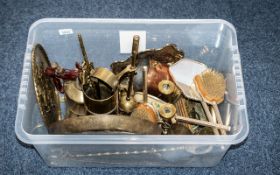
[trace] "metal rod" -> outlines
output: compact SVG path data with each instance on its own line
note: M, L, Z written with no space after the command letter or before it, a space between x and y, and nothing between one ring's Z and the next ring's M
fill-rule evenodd
M136 34L133 38L132 51L132 55L131 64L132 68L135 68L136 66L136 61L138 54L139 43L140 37L137 35ZM134 71L130 73L129 81L128 92L127 90L127 95L126 99L129 100L130 100L131 95L133 86L133 80L135 72L136 71Z
M100 81L98 78L96 83L95 81L95 86L97 95L97 99L101 99L101 95L100 82L98 81Z
M84 45L82 37L80 33L78 34L78 38L80 46L82 52L83 58L86 63L86 64L90 64L89 63L86 51Z
M145 65L143 68L143 103L147 103L148 99L147 100L148 96L147 81L147 68Z

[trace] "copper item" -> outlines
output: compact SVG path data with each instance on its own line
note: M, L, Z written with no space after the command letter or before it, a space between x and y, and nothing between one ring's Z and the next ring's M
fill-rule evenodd
M35 92L36 98L40 111L41 115L46 126L48 127L53 123L57 121L61 118L60 113L60 107L59 96L55 88L54 82L53 82L52 78L44 74L44 72L46 68L51 66L50 62L44 49L40 44L38 44L33 47L31 55L32 61L32 75Z
M161 63L153 60L150 60L150 65L148 71L148 87L149 93L158 97L161 94L159 90L158 85L162 80L167 80L173 82L173 80L169 73L169 66L166 64Z

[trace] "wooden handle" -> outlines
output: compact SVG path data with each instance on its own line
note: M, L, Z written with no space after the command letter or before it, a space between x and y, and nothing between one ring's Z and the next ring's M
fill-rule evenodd
M217 130L218 129L229 131L231 130L231 127L229 126L218 124L213 123L205 121L195 119L191 118L188 118L180 116L176 116L175 119L181 121L193 124L195 124L208 127L212 127L212 128Z
M215 124L215 122L214 122L208 107L205 101L203 100L202 99L201 103L208 119L210 123ZM219 132L217 128L215 127L212 128L215 135L219 135Z
M224 125L223 124L220 113L218 107L216 103L214 103L213 106L216 117L218 124ZM220 130L222 135L226 135L226 131L222 129Z

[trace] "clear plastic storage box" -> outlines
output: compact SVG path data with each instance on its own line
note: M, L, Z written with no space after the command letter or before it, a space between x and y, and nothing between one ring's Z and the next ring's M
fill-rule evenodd
M56 19L50 18L37 21L31 26L29 31L19 94L15 130L17 136L22 142L33 145L41 156L49 166L85 166L152 167L164 166L173 167L209 167L218 164L231 145L240 143L247 137L249 130L245 96L236 31L232 24L226 21L217 19L208 19L194 20L182 19L178 20L170 19L71 19L64 18ZM146 39L144 45L148 48L160 48L169 43L174 43L185 52L185 57L202 62L216 69L225 75L227 82L227 92L225 100L219 107L223 121L231 126L231 132L227 135L222 136L208 135L83 135L79 134L67 135L49 135L42 121L36 101L32 79L31 64L31 51L34 44L39 43L44 47L51 61L57 61L62 67L73 68L77 60L83 61L77 38L77 33L82 33L89 59L99 66L109 67L110 63L115 60L123 60L129 57L130 53L120 53L121 36L119 31L136 32L144 32Z

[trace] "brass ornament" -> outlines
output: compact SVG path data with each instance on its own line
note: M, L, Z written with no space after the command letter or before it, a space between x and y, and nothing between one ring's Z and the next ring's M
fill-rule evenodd
M69 117L86 115L87 113L86 109L84 105L84 97L83 92L77 81L65 81L64 84L64 86L65 100L67 112Z
M40 111L41 115L46 126L49 127L50 124L57 122L60 118L60 107L59 96L55 88L55 86L51 78L45 75L44 72L46 68L51 66L49 60L45 51L41 45L39 44L38 44L33 47L31 55L32 59L32 75L35 92L36 98Z
M104 83L114 91L115 91L118 85L120 78L122 78L125 74L134 72L136 70L130 65L129 64L126 68L116 75L112 72L106 68L102 67L98 67L94 69L91 70L90 75L93 78L97 79L102 82Z
M165 104L164 104L160 107L159 112L160 116L164 119L163 120L168 122L171 123L173 122L172 119L175 115L176 113L176 108L173 104L167 103Z
M120 110L126 113L131 113L136 106L137 105L134 99L135 98L127 98L127 95L128 91L123 91L119 93L119 101L120 99L119 106Z
M122 91L120 94L120 100L119 104L120 110L125 112L127 113L131 113L136 106L136 103L133 97L134 90L133 89L133 85L135 73L136 61L138 57L138 52L140 37L137 35L136 34L133 38L132 51L132 57L130 65L133 70L134 68L134 72L130 72L128 79L129 78L127 91ZM122 69L122 71L120 73L124 71Z
M84 104L84 99L83 92L81 88L76 81L67 81L65 82L64 83L64 92L67 97L74 102L80 104Z
M117 107L117 95L118 91L112 92L112 90L106 87L106 85L99 83L100 89L102 91L101 94L101 98L96 98L95 93L95 89L91 87L91 86L87 84L83 85L83 90L85 105L86 110L91 114L109 114L115 111Z
M159 82L158 87L160 93L161 93L159 97L164 100L170 103L173 103L177 101L181 95L181 92L173 82L169 80L163 80Z

